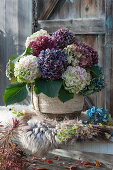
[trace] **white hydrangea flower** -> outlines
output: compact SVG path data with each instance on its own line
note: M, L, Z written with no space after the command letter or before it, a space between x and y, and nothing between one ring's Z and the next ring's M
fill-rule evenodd
M17 77L17 81L20 82L22 82L33 83L36 78L40 77L40 73L38 61L37 57L32 55L26 55L28 56L23 56L22 59L21 57L19 61L15 63L14 72L14 76Z
M34 33L29 37L28 36L25 44L26 48L29 46L30 42L35 41L36 38L42 36L46 36L50 37L50 36L47 32L46 30L40 29L41 30Z
M90 73L86 72L86 70L85 69L78 66L74 67L70 66L68 66L66 71L63 73L62 78L64 81L64 85L65 89L69 91L71 93L75 93L77 94L82 90L88 85L90 84Z

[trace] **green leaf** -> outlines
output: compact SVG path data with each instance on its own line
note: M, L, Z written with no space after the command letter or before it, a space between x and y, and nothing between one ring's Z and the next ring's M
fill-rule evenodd
M90 73L91 71L94 75L95 76L97 77L101 75L102 73L102 72L99 68L98 66L92 66L90 70Z
M13 71L14 69L14 62L16 59L16 58L20 57L18 55L14 55L10 57L10 67Z
M89 90L92 90L96 87L95 86L94 84L90 84L88 87Z
M11 76L13 80L12 81L15 80L14 81L16 81L16 79L14 80L14 64L15 66L16 61L18 61L21 56L15 55L14 55L10 57L10 68Z
M94 90L83 90L85 91L81 91L79 94L84 96L88 96L94 93Z
M50 80L41 79L37 79L35 82L35 86L34 91L35 89L36 94L40 94L41 92L48 96L48 97L52 97L53 98L57 96L58 96L59 91L62 85L62 80L61 79L52 81Z
M105 135L107 139L110 139L111 138L111 134L105 132Z
M28 94L28 92L26 88L26 83L17 83L13 84L8 85L8 88L7 86L4 96L4 101L6 105L8 105L23 101L27 96Z
M61 88L62 89L60 89L58 97L60 100L61 101L64 103L65 102L71 99L73 99L74 95L73 93L69 93L68 91L64 89L63 84Z
M18 56L20 55L14 55L10 57L10 62L9 60L10 67L11 77L13 78L12 82L13 80L16 82L16 79L14 80L14 66L17 61L19 61L19 60L22 56L23 55Z
M17 111L13 111L13 114L17 114L18 112Z
M31 50L30 46L28 46L23 56L30 55L31 54Z
M38 96L41 92L41 90L40 92L37 86L35 86L34 89L35 92Z
M19 62L19 59L23 56L21 55L17 56L15 57L17 58L11 58L11 62L13 66L14 66L14 65L18 60Z
M12 77L10 81L11 85L12 84L17 82L17 78L16 77Z
M12 55L10 58L11 62L12 61L19 57L19 55Z
M12 110L15 110L15 107L13 105Z
M10 66L10 70L11 74L10 72L12 78L14 75L14 65L13 60L15 60L18 56L19 55L14 55L10 57L10 61L9 62Z
M76 126L71 127L75 130L77 130L79 128Z

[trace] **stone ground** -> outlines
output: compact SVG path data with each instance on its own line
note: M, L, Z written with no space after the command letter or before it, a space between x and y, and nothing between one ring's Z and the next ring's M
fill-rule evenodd
M88 169L95 170L113 170L113 164L112 159L113 161L113 155L111 155L88 153L76 152L78 153L77 157L80 156L80 159L74 159L62 156L52 154L48 154L48 156L44 159L37 157L33 157L31 161L31 157L29 157L30 163L30 168L29 166L28 170L42 170L46 169L51 170L84 170ZM100 165L99 167L95 166L96 161L99 161ZM87 160L89 164L87 166L86 168L84 164L81 164L86 162ZM95 165L91 165L92 162Z
M87 169L102 170L113 170L113 155L100 154L81 152L76 151L74 154L69 157L68 158L66 154L60 154L54 155L57 153L53 152L52 154L48 154L45 160L41 158L36 157L32 158L30 155L28 158L29 163L30 167L25 170L42 170L46 169L51 170L79 170L79 169L83 170ZM6 110L6 107L0 107L0 121L4 122L12 120L12 117L16 116L14 114L12 115L8 108ZM96 161L98 161L100 162L100 166L99 167L93 166L91 166L91 163L96 163ZM82 164L80 163L84 161L86 161L90 162L89 166L85 167L84 164ZM20 106L21 109L25 108L24 106ZM74 168L71 168L72 167Z

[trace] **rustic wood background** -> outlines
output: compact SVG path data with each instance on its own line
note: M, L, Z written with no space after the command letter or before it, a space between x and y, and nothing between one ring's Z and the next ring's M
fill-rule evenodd
M6 66L7 63L11 55L17 54L21 54L25 49L25 43L26 37L32 33L32 1L30 0L0 0L0 105L4 105L4 103L3 98L6 87L7 86L9 82L8 79L5 74Z
M112 67L113 63L113 0L37 0L38 2L38 29L41 28L45 29L50 33L57 30L58 29L64 27L66 27L73 31L83 42L85 42L93 47L98 51L99 55L99 64L103 67L105 76L105 88L100 92L96 94L91 96L95 105L99 107L103 107L106 109L113 115L113 103L112 105L113 97L113 71Z

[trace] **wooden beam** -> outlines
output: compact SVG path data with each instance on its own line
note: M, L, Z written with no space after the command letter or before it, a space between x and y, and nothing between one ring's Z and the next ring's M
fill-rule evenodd
M105 27L106 25L105 43L104 52L105 50L104 61L104 72L106 85L105 88L105 107L108 111L108 113L111 113L113 118L113 102L112 104L113 98L113 71L112 66L113 68L112 64L113 56L112 50L113 52L113 0L108 0L104 1L106 2L106 16Z
M39 20L40 29L41 28L42 28L46 30L50 33L51 33L59 29L64 27L68 28L72 31L76 33L74 34L105 34L105 22L103 18L99 19L93 18L95 19L91 19L89 18L87 19L79 19L63 20Z
M60 0L51 0L47 5L43 11L42 14L39 19L42 20L47 20L53 11Z
M38 26L39 13L39 7L40 9L39 3L40 5L39 0L32 0L32 33L36 32L38 29L39 24Z

